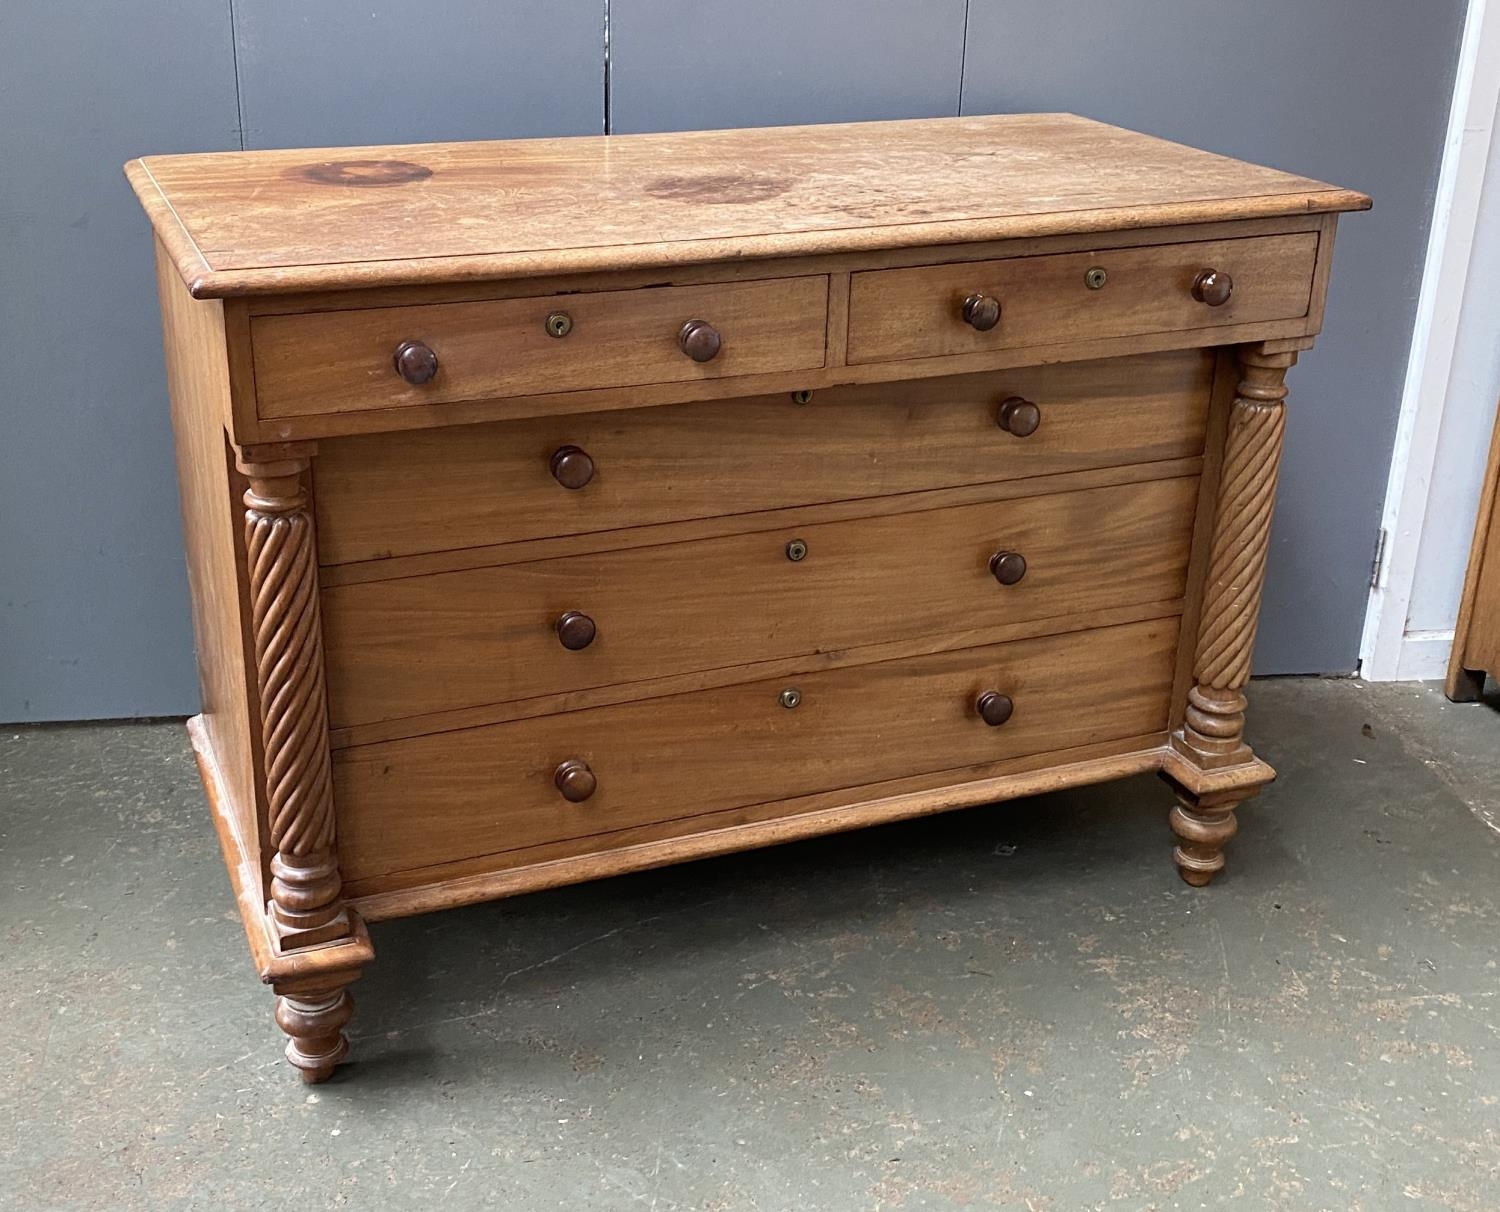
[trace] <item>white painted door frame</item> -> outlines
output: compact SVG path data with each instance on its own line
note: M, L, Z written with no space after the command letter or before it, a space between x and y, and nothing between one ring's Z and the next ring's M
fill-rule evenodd
M1382 520L1383 542L1368 606L1361 648L1361 674L1372 680L1435 679L1445 675L1453 632L1408 632L1407 623L1458 331L1500 92L1500 0L1469 0L1454 91Z

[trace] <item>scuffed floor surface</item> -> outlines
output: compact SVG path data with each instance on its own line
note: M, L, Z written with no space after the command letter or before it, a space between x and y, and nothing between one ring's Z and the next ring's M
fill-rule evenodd
M1500 711L1447 705L1434 688L1282 679L1253 687L1252 738L1283 777L1245 811L1226 877L1205 892L1180 884L1169 862L1168 791L1149 777L375 927L377 962L356 988L355 1062L314 1092L283 1066L268 993L254 979L182 728L174 723L0 731L0 1004L0 1206L9 1209L671 1209L856 1212L863 1209L1496 1209L1500 1194Z

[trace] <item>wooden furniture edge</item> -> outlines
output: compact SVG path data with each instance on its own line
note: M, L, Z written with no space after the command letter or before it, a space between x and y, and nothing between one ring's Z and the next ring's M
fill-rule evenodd
M1220 201L1181 202L1146 207L1064 211L1044 214L830 229L803 232L489 254L468 254L407 260L224 269L211 267L173 211L170 223L158 212L152 222L179 229L168 242L184 250L191 243L192 256L182 255L177 267L194 298L225 298L300 291L318 291L377 284L383 286L472 281L495 277L526 278L599 271L754 260L808 253L856 252L1089 232L1102 233L1147 227L1308 214L1339 213L1369 209L1370 198L1355 191L1333 187Z
M552 860L528 866L471 875L431 885L352 897L350 903L369 921L379 921L490 900L669 865L690 860L755 849L1036 794L1087 785L1160 769L1166 752L1164 743L1119 754L889 797L628 846L621 849Z
M1500 413L1497 413L1476 518L1445 682L1445 696L1455 702L1474 702L1482 695L1484 670L1477 680L1465 663L1467 634L1471 625L1477 592L1483 570L1484 556L1497 507L1500 481ZM1487 671L1500 677L1500 671Z
M224 780L208 733L199 715L187 719L186 726L257 974L263 983L272 984L322 975L327 972L362 966L373 958L373 949L364 924L355 910L350 915L354 929L351 938L323 946L285 952L279 951L269 930L258 854L241 834L230 806L231 797Z
M1178 659L1170 709L1169 730L1176 730L1182 724L1193 673L1192 668L1211 544L1216 500L1219 486L1224 441L1238 377L1238 369L1232 349L1221 348L1215 350L1199 477L1199 492L1190 542L1187 581L1188 590L1184 599Z
M1213 769L1204 769L1169 745L1163 751L1161 767L1162 774L1197 795L1207 796L1227 792L1257 789L1276 779L1276 772L1268 763L1257 757L1238 765Z
M709 285L812 275L842 276L871 270L939 266L1070 253L1136 248L1304 233L1318 235L1337 220L1339 211L1136 228L1109 233L1109 246L1101 248L1100 233L1082 233L840 253L814 254L556 275L457 282L447 281L405 286L369 286L247 297L239 301L251 317L467 302L632 289L645 286Z
M155 234L191 296L196 299L211 297L200 292L200 283L214 271L143 160L138 158L127 162L123 171L153 227Z

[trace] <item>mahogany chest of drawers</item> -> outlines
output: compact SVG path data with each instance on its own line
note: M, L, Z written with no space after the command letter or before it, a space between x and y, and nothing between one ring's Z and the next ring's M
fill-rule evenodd
M1220 871L1237 806L1273 775L1240 738L1283 426L1284 374L1319 330L1338 213L1368 206L1362 195L1061 114L671 135L157 157L131 162L126 171L154 226L204 707L189 725L252 951L303 1077L323 1080L347 1052L348 987L373 954L365 922L1153 769L1173 785L1177 868L1194 885Z

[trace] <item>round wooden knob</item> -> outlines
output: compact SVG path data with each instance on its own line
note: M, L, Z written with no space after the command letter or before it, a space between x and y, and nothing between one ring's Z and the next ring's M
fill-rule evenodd
M433 379L439 368L438 357L432 349L420 341L405 341L398 346L394 353L393 362L396 370L404 380L413 385L422 385Z
M999 322L1001 315L1001 304L996 298L977 293L967 297L963 303L962 314L964 321L976 330L981 332L993 329Z
M581 448L571 445L564 445L553 452L550 461L550 472L560 485L571 490L581 489L591 481L595 473L595 465L591 457Z
M588 765L580 759L568 759L560 764L555 770L553 778L554 784L565 799L574 803L580 803L590 798L597 789L597 779Z
M1008 696L994 691L986 691L979 695L975 703L975 710L984 723L992 727L998 727L1011 718L1014 706L1012 699Z
M1195 277L1191 289L1192 296L1199 302L1211 307L1220 307L1230 300L1233 288L1233 280L1229 274L1210 268L1202 271Z
M1013 585L1021 581L1027 570L1025 557L1018 552L1001 550L996 552L990 559L988 568L999 584L1006 586Z
M717 356L720 351L722 342L720 333L709 322L699 319L691 319L680 328L678 340L683 353L696 362L705 363Z
M1000 427L1015 436L1024 438L1035 432L1039 425L1040 419L1039 407L1034 403L1018 396L1013 396L1004 400L1000 405L997 416L997 422Z
M578 651L588 647L594 640L597 633L596 624L592 618L580 612L571 610L564 613L556 620L555 629L560 642L564 648L573 651Z

